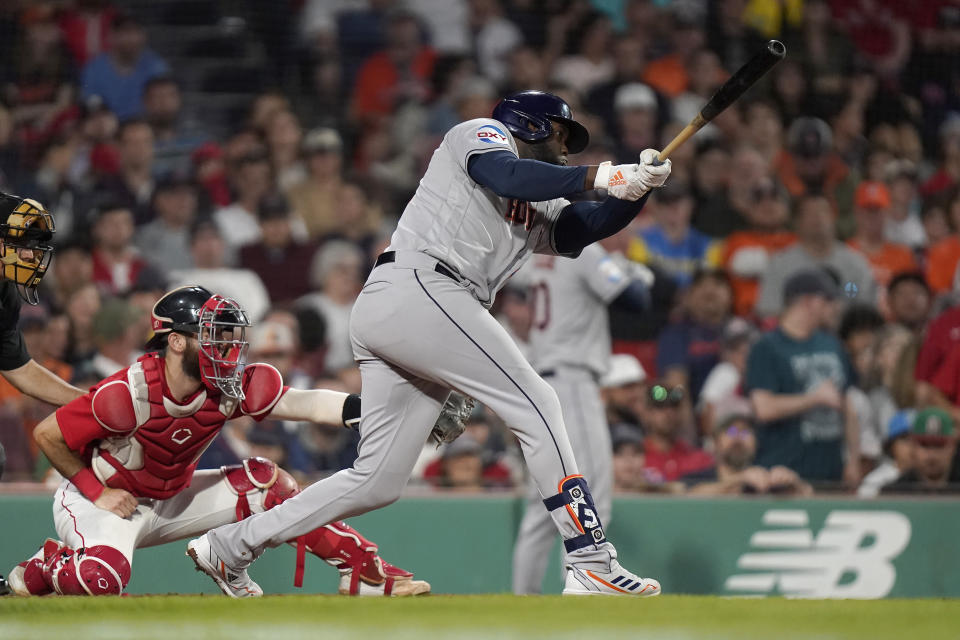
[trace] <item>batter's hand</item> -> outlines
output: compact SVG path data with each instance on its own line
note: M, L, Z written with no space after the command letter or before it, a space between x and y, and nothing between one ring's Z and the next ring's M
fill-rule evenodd
M638 165L634 164L614 165L609 161L601 163L598 167L594 184L594 189L605 189L608 195L621 200L634 201L638 200L646 191L638 179Z
M646 149L640 155L640 162L638 172L638 178L644 189L644 193L653 188L662 186L670 175L672 166L671 160L668 159L660 164L658 159L659 153L656 149Z
M135 511L138 506L138 501L132 494L122 489L106 487L94 503L99 508L109 511L122 518L128 518Z

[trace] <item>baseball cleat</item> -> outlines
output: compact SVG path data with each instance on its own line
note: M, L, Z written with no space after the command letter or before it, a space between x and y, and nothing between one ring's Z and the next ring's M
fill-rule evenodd
M568 566L563 595L614 595L644 597L650 597L660 595L661 591L660 583L656 580L648 578L642 578L624 569L617 561L612 560L609 572L605 572L576 567L572 565Z
M189 541L186 554L192 558L196 565L197 570L205 573L213 579L224 593L233 598L258 597L264 595L262 590L248 575L246 569L235 569L227 566L212 549L206 534L199 538Z

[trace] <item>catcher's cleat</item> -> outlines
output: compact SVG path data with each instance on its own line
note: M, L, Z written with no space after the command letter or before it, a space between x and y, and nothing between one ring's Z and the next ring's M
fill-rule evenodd
M206 535L199 538L189 541L186 554L192 558L198 570L210 576L225 594L233 598L258 597L264 595L262 590L248 575L246 569L235 569L227 566L213 550Z
M624 569L617 561L613 559L608 572L576 567L572 565L568 565L563 595L604 595L646 597L658 596L661 592L659 581L648 578L642 578Z
M26 586L24 579L24 573L25 569L24 564L20 564L12 569L6 580L1 581L4 583L0 586L0 595L14 595L22 597L28 597L32 595Z
M344 595L369 596L416 596L430 593L431 588L428 582L420 580L414 580L411 572L396 567L376 556L374 562L376 566L372 567L363 566L359 572L349 567L345 567L340 570L339 594Z
M8 584L7 580L0 574L0 597L13 594L13 593Z

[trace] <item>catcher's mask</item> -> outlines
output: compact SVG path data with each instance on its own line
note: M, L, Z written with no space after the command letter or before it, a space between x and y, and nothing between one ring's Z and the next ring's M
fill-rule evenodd
M241 380L247 352L246 328L250 325L245 313L235 301L212 293L203 287L195 286L186 286L168 292L155 303L152 313L153 335L145 347L149 350L160 349L166 344L168 335L173 332L196 336L199 344L198 349L199 366L203 383L210 388L214 388L231 397L243 399Z
M243 399L242 375L249 346L246 336L246 328L252 326L244 312L235 301L215 294L201 308L198 333L200 368L205 383L213 386L232 398Z
M0 193L0 240L0 261L2 265L4 278L14 282L23 300L32 305L36 305L39 301L37 288L46 272L53 254L52 239L55 229L54 220L41 204L34 200L4 193Z

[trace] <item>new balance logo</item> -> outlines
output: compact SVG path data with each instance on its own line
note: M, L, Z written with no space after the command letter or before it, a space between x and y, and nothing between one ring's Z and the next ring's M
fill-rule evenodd
M621 186L626 185L626 180L621 170L619 170L609 179L608 186Z
M723 585L726 592L747 596L775 594L801 598L846 598L869 599L886 597L896 583L896 570L892 562L908 545L911 535L911 522L901 513L890 511L852 511L836 510L829 513L822 528L816 535L808 526L808 513L804 510L773 509L763 515L763 525L769 528L754 533L750 540L751 550L738 558L737 567L746 572L730 576Z

